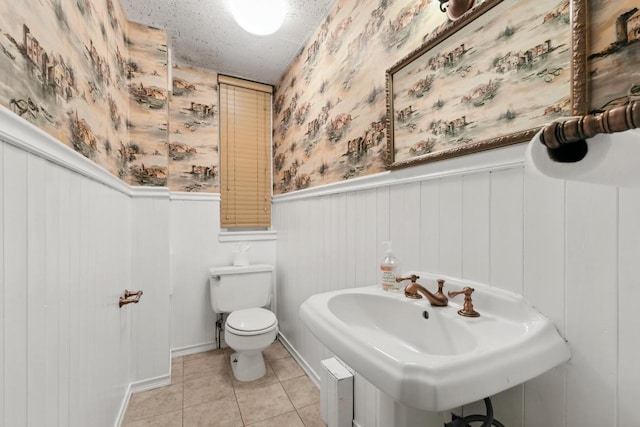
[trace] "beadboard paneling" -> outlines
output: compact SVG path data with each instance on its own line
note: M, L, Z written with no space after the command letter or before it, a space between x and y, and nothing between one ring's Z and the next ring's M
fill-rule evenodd
M491 174L484 172L463 176L462 213L462 233L463 237L462 252L462 278L488 284L490 280L490 251L486 251L490 244L491 229L490 204L490 196Z
M27 154L15 147L5 146L2 172L4 176L3 196L4 200L4 234L3 238L4 252L4 277L5 289L3 302L4 306L4 315L3 324L5 329L4 392L5 399L4 416L4 426L18 426L27 425L27 396L28 388L27 365L28 357L27 338L28 334L27 303L27 229L28 225L27 204Z
M638 418L637 408L638 396L640 396L640 372L637 368L637 355L640 351L640 344L638 338L638 332L640 328L640 319L637 314L637 303L640 299L640 289L638 285L640 274L640 209L640 189L621 189L619 193L619 210L620 208L618 235L619 270L618 283L618 358L618 392L617 413L619 426L630 426L637 422Z
M419 236L421 257L420 260L420 265L424 265L425 271L439 271L440 261L440 219L439 215L440 211L440 189L439 180L423 181L420 186L420 232ZM368 283L377 283L378 277L374 277L376 279Z
M123 272L118 268L120 239L128 240L128 224L119 235L110 229L107 216L113 214L116 222L122 216L127 221L128 197L3 142L3 184L0 188L4 214L2 218L3 244L2 270L5 294L3 300L5 315L2 323L5 340L2 386L6 404L3 413L3 426L108 426L113 424L130 379L128 375L128 352L120 352L120 325L109 317L119 317L117 299L122 277L129 278L130 263ZM108 206L105 192L116 193L119 201ZM113 389L120 391L114 396Z
M189 193L171 193L170 201L156 200L153 206L149 205L144 208L143 212L153 213L156 224L150 224L145 234L151 239L157 231L164 229L169 230L168 239L160 235L161 242L154 238L159 248L170 248L170 252L162 255L162 261L155 259L150 261L149 268L158 268L161 261L166 267L155 273L170 294L170 314L162 322L170 321L170 347L174 356L188 354L214 348L215 344L215 321L216 317L211 308L209 292L209 268L214 266L231 265L233 260L233 251L238 245L237 241L220 241L219 195L193 195ZM249 259L252 264L264 263L276 266L276 239L252 240L250 236L243 239L250 246ZM275 295L271 306L276 307L277 301ZM161 335L161 339L168 339L168 335ZM147 214L142 213L141 217L150 218Z
M5 290L4 251L5 253L4 210L4 197L0 197L0 321L2 325L6 325L5 301L7 301L7 294ZM5 339L5 327L0 327L0 384L4 384L0 388L0 417L0 421L6 422L5 411L5 389L4 385L7 380L5 372ZM4 156L5 144L0 142L0 163L3 167L0 173L0 191L4 192L5 181L4 172Z
M567 426L594 425L611 425L616 418L616 391L618 379L617 364L618 330L618 303L617 292L618 246L617 189L612 187L568 182L566 188L566 315L567 319L566 336L574 352L567 371Z
M209 300L208 281L208 268L215 265L214 244L217 231L214 213L219 205L217 201L178 201L172 200L170 205L171 241L171 274L172 294L171 298L172 312L171 336L172 336L171 348L175 349L201 345L213 345L215 338L215 317Z
M389 218L390 240L394 245L394 253L401 262L400 268L403 269L403 264L410 265L419 265L421 257L420 248L420 241L415 237L420 235L420 216L421 194L419 182L414 182L399 187L390 193L389 212L390 210ZM357 195L353 195L350 199L354 199Z
M132 280L133 291L142 290L144 293L138 306L130 305L135 319L133 333L134 340L133 344L136 353L133 378L137 381L168 374L170 370L170 315L170 305L169 296L170 290L169 223L169 199L168 192L154 197L140 197L133 200L132 221L135 225L132 231L132 262L134 266ZM144 323L144 319L150 320Z
M462 274L462 244L463 240L462 231L462 176L454 176L440 179L439 204L439 222L440 234L439 239L440 261L438 271L443 274L459 278ZM418 265L411 267L407 265L406 269L417 269Z
M553 321L561 334L565 334L565 203L565 182L525 173L524 228L524 250L527 255L524 259L524 295L530 303ZM557 368L530 381L525 384L525 415L524 425L528 427L548 427L548 420L556 420L558 427L564 426L564 415L566 399L566 368Z
M6 124L4 137L14 135L0 144L0 320L0 425L16 427L30 426L63 427L111 427L117 423L132 382L169 376L169 244L168 213L169 194L166 189L162 201L151 203L141 217L132 218L134 204L147 204L147 199L139 203L127 186L116 183L81 157L16 118ZM148 283L141 304L118 308L118 299L125 289L133 289L134 276L136 283ZM132 262L133 229L143 229L150 221L151 227L138 241L139 264ZM20 139L24 132L32 135L26 140ZM153 332L147 338L145 327ZM135 337L133 331L142 331Z
M490 191L491 197L490 270L490 284L519 294L523 294L523 167L491 172L491 182Z
M58 390L51 394L51 390L40 386L41 379L46 377L48 358L47 344L48 338L45 332L47 299L47 278L45 269L39 268L29 272L28 276L27 287L29 306L27 323L28 355L27 365L29 369L27 386L28 392L27 406L33 408L40 402L45 402L47 394L54 397ZM45 265L47 258L47 245L42 243L42 237L46 235L47 225L47 216L32 207L42 206L46 196L46 189L44 185L32 185L28 195L28 219L27 246L28 250L27 261L29 265ZM44 160L36 157L28 157L27 174L32 183L43 182L49 182ZM28 419L28 426L47 426L46 419L52 409L30 413ZM57 425L58 417L52 416L53 425ZM49 387L57 383L47 381Z
M363 274L367 281L357 286L378 283L378 264L382 256L381 242L390 238L404 270L426 270L480 281L524 295L541 312L551 318L568 341L574 358L565 365L494 397L497 418L511 427L607 425L623 427L634 423L634 402L640 398L640 382L633 367L639 349L633 303L637 298L637 261L640 257L639 192L592 185L572 183L532 175L510 157L518 148L506 150L509 161L494 167L472 166L475 156L467 156L469 169L466 173L452 166L453 173L424 173L423 178L406 177L407 172L392 172L373 185L363 182L361 191L355 186L301 194L300 199L291 194L274 200L274 226L284 238L278 241L278 293L282 295L277 314L281 322L281 333L310 367L311 372L318 372L320 359L331 354L298 322L299 303L315 293L349 287L353 269L358 279L363 268L357 264L351 269L334 263L364 263L370 271ZM377 426L375 391L356 375L355 424L364 427ZM340 222L353 207L356 218L367 214L366 226L356 221L353 234ZM466 414L484 410L479 402L461 408ZM431 167L426 165L411 168L416 177ZM314 266L299 261L311 254ZM309 276L307 268L323 273Z

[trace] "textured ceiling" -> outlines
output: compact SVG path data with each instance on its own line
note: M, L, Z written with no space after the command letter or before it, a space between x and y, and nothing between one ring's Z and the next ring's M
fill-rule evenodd
M166 29L171 42L173 58L174 62L211 69L222 73L271 84L276 84L299 50L312 34L317 29L335 0L286 0L288 10L283 26L271 36L256 36L246 32L233 19L230 5L233 0L121 0L128 20L158 28Z

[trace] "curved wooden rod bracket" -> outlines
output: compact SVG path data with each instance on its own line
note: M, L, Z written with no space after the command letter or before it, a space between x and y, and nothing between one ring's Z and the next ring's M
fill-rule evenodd
M543 130L540 135L541 142L549 149L550 156L555 160L561 162L575 162L581 160L586 154L586 139L591 138L599 134L621 132L640 127L640 101L630 101L627 105L615 108L599 113L570 118L563 121L559 121L548 124Z

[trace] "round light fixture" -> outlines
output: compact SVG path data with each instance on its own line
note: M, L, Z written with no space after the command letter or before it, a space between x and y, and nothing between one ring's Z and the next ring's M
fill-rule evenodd
M283 23L286 12L285 0L231 0L231 7L232 13L237 23L245 30L253 34L262 36L271 34L278 30Z

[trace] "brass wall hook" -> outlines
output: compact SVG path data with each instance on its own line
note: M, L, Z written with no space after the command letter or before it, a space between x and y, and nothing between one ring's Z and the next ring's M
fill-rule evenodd
M451 299L458 295L463 294L465 295L464 299L463 308L458 311L459 315L467 317L479 317L480 315L476 310L475 312L473 305L471 295L476 289L469 287L465 287L460 291L449 291L448 294Z
M119 297L119 306L120 308L124 305L132 303L137 303L141 300L140 299L143 294L142 290L134 292L132 291L124 290L124 296Z

